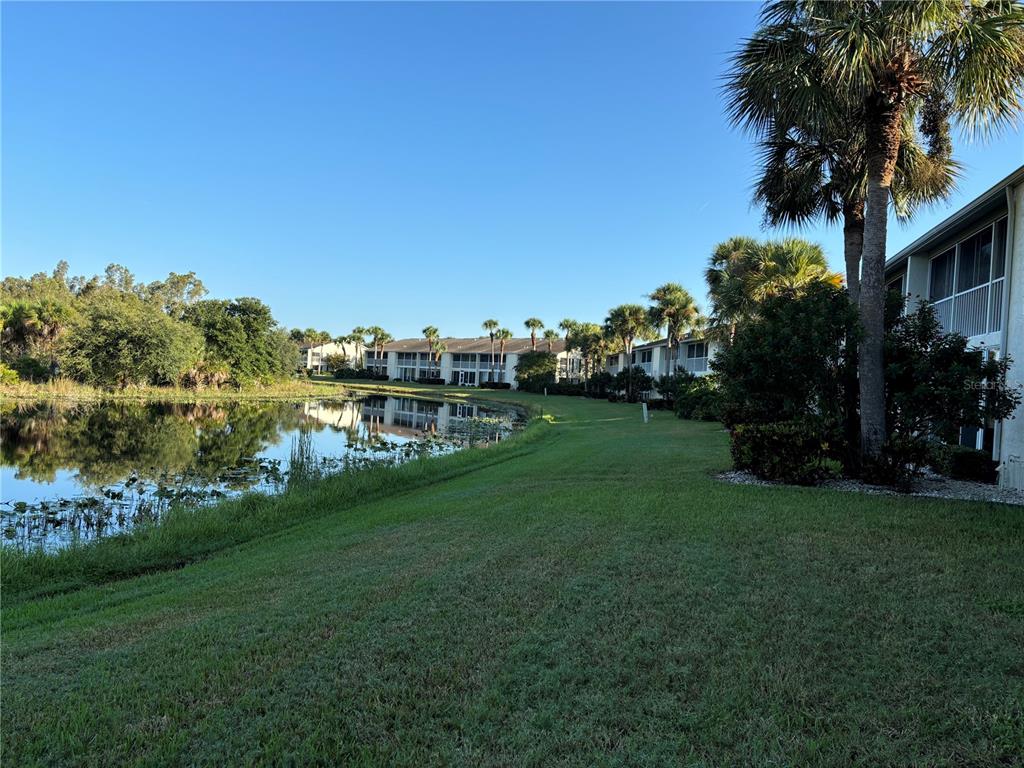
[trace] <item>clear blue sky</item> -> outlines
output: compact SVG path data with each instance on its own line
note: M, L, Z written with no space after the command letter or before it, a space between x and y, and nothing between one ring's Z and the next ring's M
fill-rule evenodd
M680 281L703 299L701 272L714 243L734 234L763 234L749 199L753 155L748 140L725 125L718 87L728 52L755 27L755 4L268 4L4 4L2 23L3 273L26 275L68 259L73 274L93 274L118 261L149 281L172 271L196 270L216 297L255 295L267 301L282 324L347 332L353 325L381 324L397 336L416 335L428 323L449 335L478 335L480 322L491 315L521 335L523 319L534 314L553 325L564 316L600 321L613 304L637 301L664 280ZM1024 139L1019 131L983 146L957 146L967 171L957 195L889 238L894 251L1024 161ZM841 237L835 229L815 228L804 234L824 244L835 267L841 266Z

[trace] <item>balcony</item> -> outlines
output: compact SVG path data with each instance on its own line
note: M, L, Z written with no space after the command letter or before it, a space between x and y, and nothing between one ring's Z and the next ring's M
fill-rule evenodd
M1000 331L1002 318L1002 304L1005 278L1000 278L992 282L975 287L932 303L943 331L959 333L966 337L977 336Z

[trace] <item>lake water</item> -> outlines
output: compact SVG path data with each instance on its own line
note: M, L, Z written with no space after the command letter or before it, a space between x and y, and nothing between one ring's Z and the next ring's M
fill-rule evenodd
M394 464L424 455L435 455L506 438L520 425L518 413L460 402L377 396L359 399L298 402L142 403L114 402L72 405L60 403L7 404L0 415L0 528L3 542L10 547L57 549L74 541L110 535L159 518L172 503L199 505L248 491L276 493L302 478L334 474L373 464Z

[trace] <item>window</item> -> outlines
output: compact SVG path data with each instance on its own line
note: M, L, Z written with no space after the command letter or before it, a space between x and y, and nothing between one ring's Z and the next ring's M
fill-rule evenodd
M952 296L955 259L955 249L951 249L931 260L931 264L929 288L929 301L937 301Z
M692 343L687 345L687 358L690 359L703 358L707 357L707 344L702 342L703 343Z
M996 223L995 228L995 237L992 252L992 279L995 280L1005 276L1005 263L1007 231L1007 218L1003 218Z
M989 282L992 252L992 227L987 227L980 232L960 243L960 255L956 280L958 292L966 291Z

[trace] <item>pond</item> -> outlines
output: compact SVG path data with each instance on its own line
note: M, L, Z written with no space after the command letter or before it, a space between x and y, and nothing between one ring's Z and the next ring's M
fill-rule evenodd
M142 403L112 402L81 404L47 403L7 404L0 415L0 529L5 546L54 550L75 542L123 532L139 524L157 522L172 504L200 505L245 492L279 493L297 482L377 464L392 464L505 439L522 424L517 412L467 403L373 395L362 399L295 402Z

